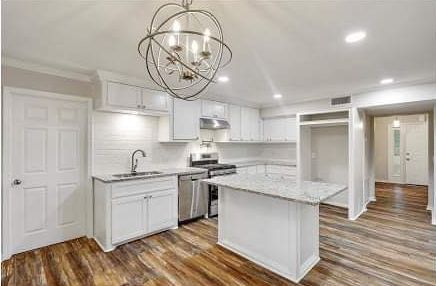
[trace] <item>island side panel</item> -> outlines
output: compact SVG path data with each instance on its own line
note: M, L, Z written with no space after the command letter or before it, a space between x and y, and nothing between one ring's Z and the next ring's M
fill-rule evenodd
M270 270L295 282L301 279L301 273L306 273L314 264L303 264L309 261L316 263L318 259L318 238L313 237L318 233L317 227L318 213L318 206L312 206L272 197L232 189L219 186L219 191L218 244L233 251ZM309 227L307 223L317 222ZM306 215L313 216L306 219ZM307 239L309 233L311 237Z
M300 280L320 261L319 254L319 205L311 205L298 203L297 206L298 210L297 212L300 224L298 228L299 229L298 233L299 235L298 239L299 241L298 245L299 257L297 262L298 268L297 273L298 280Z

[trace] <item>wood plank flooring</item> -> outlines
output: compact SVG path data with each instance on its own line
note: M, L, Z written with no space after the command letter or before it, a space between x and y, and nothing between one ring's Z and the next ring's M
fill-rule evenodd
M2 263L2 285L187 285L296 285L216 245L217 235L217 221L212 219L204 219L181 227L177 229L159 234L124 245L109 253L102 252L93 240L81 238L16 255ZM324 205L320 209L320 252L321 260L298 285L436 285L436 227L430 225L430 213L426 211L427 191L425 187L403 186L388 184L377 184L377 202L368 204L368 211L355 221L348 221L345 209Z

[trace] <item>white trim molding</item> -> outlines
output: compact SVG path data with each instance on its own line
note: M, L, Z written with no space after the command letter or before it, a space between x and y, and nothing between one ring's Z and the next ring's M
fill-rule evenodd
M86 82L91 82L91 76L85 73L78 72L66 69L67 68L58 68L46 65L35 63L14 58L6 57L2 59L3 61L2 65L9 67L12 67L44 74L61 77L69 79L81 81Z

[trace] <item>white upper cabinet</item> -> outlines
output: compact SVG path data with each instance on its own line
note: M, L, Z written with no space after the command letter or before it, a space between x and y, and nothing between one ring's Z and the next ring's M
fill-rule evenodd
M174 99L173 104L173 140L197 140L199 137L200 127L199 129L200 101L187 101L178 99Z
M239 106L233 105L229 105L229 121L230 125L229 138L230 141L239 141L242 139L241 136L241 107Z
M263 139L266 141L296 141L296 118L269 118L263 120Z
M256 141L260 140L260 117L259 110L254 108L245 107L241 107L241 136L243 141Z
M209 117L214 118L225 119L227 118L227 114L228 104L214 101L206 100L202 100L201 113L202 117Z
M107 104L116 107L136 109L141 107L141 88L124 84L117 83L111 82L107 82Z
M145 108L145 109L161 111L168 111L168 104L169 96L165 92L157 91L152 90L143 88L142 91L142 104Z
M169 96L164 92L156 91L144 88L142 80L135 79L114 73L102 71L98 71L94 79L94 100L95 108L99 110L124 113L144 114L145 115L160 116L168 114L169 108L168 100Z
M297 139L297 128L296 119L295 117L285 118L285 122L286 140L289 141L296 141Z

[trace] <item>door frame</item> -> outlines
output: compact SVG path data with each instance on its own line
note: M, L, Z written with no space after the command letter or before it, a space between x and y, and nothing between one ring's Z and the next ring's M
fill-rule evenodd
M85 209L85 234L89 237L93 237L93 222L92 199L92 179L91 175L92 169L92 136L93 132L92 125L92 99L85 97L74 95L69 95L28 89L9 87L4 87L2 93L2 135L2 169L1 173L2 177L2 188L1 193L2 199L1 210L2 218L1 220L2 224L2 238L1 249L2 254L1 261L5 260L11 257L12 241L11 232L10 195L12 187L10 183L12 180L12 148L13 144L12 127L12 99L15 94L24 94L28 96L51 99L66 100L85 104L87 111L86 127L87 127L86 133L85 153L86 157L85 162L86 169L85 172L86 176L84 184L86 187L84 197L86 206Z

